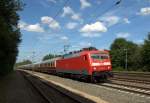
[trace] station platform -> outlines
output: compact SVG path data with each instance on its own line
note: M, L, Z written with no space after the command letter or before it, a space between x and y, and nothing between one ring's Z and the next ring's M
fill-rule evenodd
M100 85L89 83L82 82L75 80L70 79L68 78L64 78L53 75L42 73L30 71L22 70L17 70L2 78L0 78L0 103L48 103L38 92L24 77L22 73L23 72L25 72L37 78L39 78L39 80L44 81L48 83L54 84L56 86L60 88L64 88L62 89L64 92L64 89L67 90L66 95L70 92L77 94L85 98L87 98L91 100L96 103L150 103L150 97L146 97L121 91L119 90L108 88Z
M32 86L29 82L25 80L22 74L18 71L14 71L12 72L6 76L1 78L0 79L0 103L46 103L48 102L44 100L41 96Z
M49 74L42 73L31 71L25 71L28 73L42 79L43 80L65 89L69 91L82 96L91 100L92 100L97 103L150 103L150 97L141 95L128 92L103 86L100 84L87 83L82 81L74 80L69 78L65 78Z

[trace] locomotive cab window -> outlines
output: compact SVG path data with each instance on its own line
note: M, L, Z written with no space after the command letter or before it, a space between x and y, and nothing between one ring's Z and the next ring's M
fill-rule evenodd
M87 59L87 56L85 54L83 58L86 62Z
M91 54L91 58L94 59L102 60L105 59L109 59L109 58L108 54Z

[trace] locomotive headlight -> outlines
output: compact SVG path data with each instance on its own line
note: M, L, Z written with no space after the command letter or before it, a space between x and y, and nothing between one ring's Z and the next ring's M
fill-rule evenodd
M110 65L110 62L104 62L103 65Z
M100 63L92 63L92 66L100 66Z
M92 68L95 70L96 70L96 67Z

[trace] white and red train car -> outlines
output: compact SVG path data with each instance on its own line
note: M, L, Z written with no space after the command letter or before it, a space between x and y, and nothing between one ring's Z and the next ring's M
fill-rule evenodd
M111 71L112 69L111 62L109 54L109 51L103 50L83 50L79 52L77 52L66 54L61 57L52 59L37 63L33 64L26 65L21 67L20 68L33 70L41 72L54 73L52 74L72 76L79 78L83 78L87 80L94 81L98 81L102 79L107 79L107 77L111 77L112 75Z

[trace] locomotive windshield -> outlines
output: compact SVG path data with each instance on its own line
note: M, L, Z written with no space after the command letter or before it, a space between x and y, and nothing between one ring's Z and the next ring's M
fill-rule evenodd
M91 54L91 58L101 60L105 59L109 59L109 55L107 54Z

